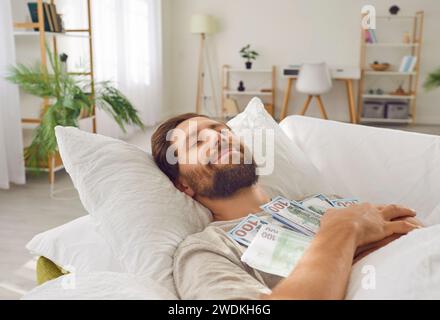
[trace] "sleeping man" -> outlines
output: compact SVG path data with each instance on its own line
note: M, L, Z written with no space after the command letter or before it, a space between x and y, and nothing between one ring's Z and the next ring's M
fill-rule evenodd
M181 299L344 299L353 261L422 225L414 218L415 211L396 205L374 205L366 203L355 205L342 209L328 209L322 217L319 230L290 275L285 278L262 272L243 263L240 259L246 248L229 237L226 233L249 214L264 215L259 206L271 201L258 182L257 167L254 161L245 161L247 150L225 124L197 114L182 114L161 124L152 136L152 152L155 162L177 188L210 210L214 221L201 232L187 237L179 246L174 258L174 276L176 288Z

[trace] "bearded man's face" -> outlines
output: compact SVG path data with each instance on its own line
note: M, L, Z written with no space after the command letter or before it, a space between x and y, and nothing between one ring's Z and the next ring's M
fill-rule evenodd
M242 188L249 187L256 183L258 179L256 172L256 164L249 151L225 124L205 117L194 117L183 122L176 127L171 135L172 145L176 151L179 173L178 181L186 184L191 188L195 195L213 199L230 197Z

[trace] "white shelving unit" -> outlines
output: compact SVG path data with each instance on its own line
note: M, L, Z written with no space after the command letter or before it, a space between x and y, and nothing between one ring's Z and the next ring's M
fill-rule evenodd
M73 38L81 39L88 42L88 56L89 64L88 69L84 72L68 72L69 74L77 76L86 76L91 78L91 94L94 94L93 50L92 39L92 31L91 0L86 0L86 17L83 22L86 26L82 29L66 29L65 32L52 32L46 31L45 24L45 15L43 5L45 3L55 4L56 0L34 0L37 4L37 12L38 22L30 22L28 10L24 1L21 4L21 11L26 13L15 19L13 23L15 42L15 52L23 51L18 44L18 39L24 43L30 43L37 41L38 45L29 50L30 55L39 60L43 68L47 69L48 62L47 49L46 45L50 48L54 55L58 55L58 48L57 41L62 38L70 38L69 41L73 41ZM45 97L40 102L37 98L35 103L32 103L32 109L36 111L34 116L26 116L21 119L23 132L23 146L28 146L32 140L34 129L41 123L41 115L49 105L49 98ZM47 163L42 163L37 170L48 172L49 184L53 184L55 180L55 173L63 168L62 160L58 152L52 156L48 156ZM96 132L96 126L95 107L93 106L92 114L79 120L79 127L89 131ZM26 94L20 97L20 104L24 105ZM32 171L37 169L26 166L26 170ZM26 17L28 17L27 21L23 22ZM8 0L12 2L16 0Z
M228 65L224 65L222 72L222 114L222 118L224 118L225 110L225 100L229 98L235 97L246 96L255 96L266 97L270 99L270 102L266 102L265 106L268 112L274 117L275 103L275 89L276 69L274 65L272 68L244 69L245 68L232 68ZM267 76L271 76L270 81L270 88L266 88L256 89L241 91L231 89L231 75L234 74L241 75L239 74L250 76L248 75L254 74L259 77L267 75ZM263 89L267 89L263 91Z
M399 21L398 26L404 25L412 30L411 39L410 43L390 41L386 41L374 43L366 43L365 34L365 30L361 29L361 51L360 55L361 77L359 85L358 100L358 122L365 123L389 123L404 124L414 123L416 112L416 102L419 76L420 62L420 54L423 43L423 28L424 14L422 10L411 16L401 16L397 15L389 16L376 16L381 25L387 27L395 21ZM415 68L413 72L401 72L393 70L387 71L375 71L368 68L367 55L368 50L375 50L374 53L385 53L389 54L389 50L395 50L402 57L405 55L411 55L417 58ZM369 118L363 117L363 105L365 100L402 101L407 101L409 105L409 115L408 119L375 118ZM387 92L384 94L369 94L366 85L366 80L372 81L373 77L378 80L388 78L393 81L402 79L402 83L406 83L405 90L407 94L397 95ZM378 27L377 32L380 36L382 31L387 31Z

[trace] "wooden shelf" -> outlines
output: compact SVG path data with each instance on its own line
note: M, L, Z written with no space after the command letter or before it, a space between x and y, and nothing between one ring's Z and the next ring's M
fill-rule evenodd
M51 173L49 172L54 172L54 173L59 171L65 168L64 167L63 165L62 165L60 165L50 169L46 168L39 168L25 167L25 170L29 172L36 171L46 172Z
M369 70L365 70L365 74L367 75L382 76L412 76L416 75L416 73L415 71L411 72L407 72L391 71L379 71Z
M413 120L412 118L404 119L396 119L378 118L365 118L361 117L360 120L361 123L384 123L405 124L409 124L413 122Z
M22 119L21 123L22 129L33 129L37 127L40 123L41 122L40 119L32 119L26 118L28 119ZM92 116L84 117L79 119L79 121L94 120L96 120L96 116L94 115Z
M13 25L14 28L21 29L28 29L39 28L39 23L25 22L24 23L18 22L14 22Z
M86 75L90 76L93 74L90 72L68 72L69 75L82 76Z
M375 19L381 19L394 20L398 20L415 19L416 17L416 15L402 16L404 15L379 15L375 17L377 18Z
M40 123L41 120L38 118L22 118L22 123Z
M231 69L227 69L227 72L247 73L271 73L272 71L272 69L247 69L233 68L229 68Z
M82 38L89 38L89 35L87 34L73 33L75 34L65 33L51 32L45 31L45 36L67 37ZM41 32L37 31L27 30L23 30L21 31L14 31L14 36L30 36L39 37Z
M410 100L415 98L415 96L413 95L398 95L384 94L378 95L380 94L363 94L362 97L368 99L387 99L406 100Z
M267 96L271 96L272 94L272 92L268 92L254 91L229 91L225 90L224 93L227 95L256 95Z
M415 47L419 45L418 43L383 43L377 42L379 43L365 43L363 44L367 47L399 47L410 48Z

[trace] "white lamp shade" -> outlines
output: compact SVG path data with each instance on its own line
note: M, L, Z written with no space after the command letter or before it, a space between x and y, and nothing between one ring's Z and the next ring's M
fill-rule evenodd
M320 63L308 64L303 64L300 70L297 82L296 83L296 88L299 92L304 93L310 95L319 95L323 94L327 92L331 89L332 85L332 81L330 72L325 61Z
M209 15L198 14L194 14L191 18L191 22L190 27L191 33L200 34L202 33L207 34L215 33L216 31L216 22L213 16Z

